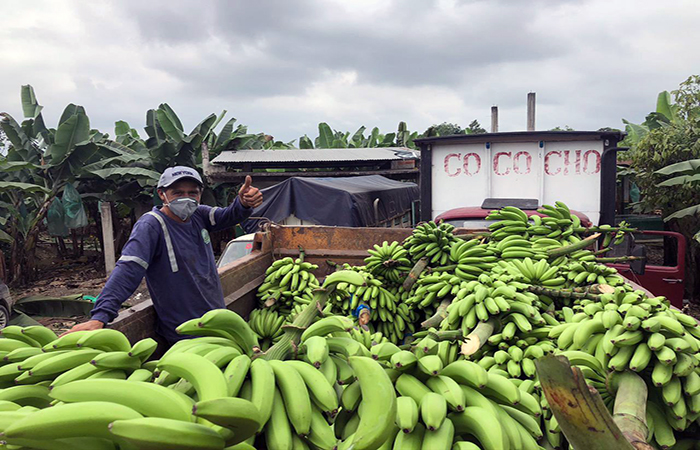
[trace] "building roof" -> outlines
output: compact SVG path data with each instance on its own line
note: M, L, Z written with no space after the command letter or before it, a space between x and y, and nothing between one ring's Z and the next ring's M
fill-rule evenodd
M215 164L258 163L281 162L289 163L304 162L337 162L370 161L415 160L420 159L420 152L404 147L385 147L381 148L343 148L321 149L276 149L252 150L224 151L211 161Z
M618 142L625 137L625 133L620 131L517 131L515 132L506 132L443 136L419 138L414 140L417 145L438 144L483 143L484 142L521 142L552 141L593 140L614 139Z

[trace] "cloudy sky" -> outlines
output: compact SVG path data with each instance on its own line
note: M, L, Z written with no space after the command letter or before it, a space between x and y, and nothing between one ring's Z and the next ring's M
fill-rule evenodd
M85 105L93 127L112 133L114 121L123 119L142 131L146 110L166 101L175 109L188 129L208 114L225 109L253 132L265 132L287 142L304 134L317 136L317 122L326 121L335 129L353 131L362 125L392 132L403 119L411 130L424 131L429 125L446 121L466 126L475 117L487 128L492 104L500 107L500 131L523 130L526 124L526 94L537 92L537 129L568 125L580 131L608 126L622 128L621 117L640 123L653 108L658 91L674 89L691 74L700 72L700 3L696 0L473 0L114 0L73 1L67 0L1 0L0 5L0 109L20 118L19 92L21 84L33 84L48 125L55 126L64 106L70 102Z

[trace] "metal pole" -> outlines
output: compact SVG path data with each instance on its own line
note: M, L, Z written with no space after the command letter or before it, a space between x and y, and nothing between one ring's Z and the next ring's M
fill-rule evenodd
M536 95L533 91L527 94L527 131L535 131L535 115Z
M497 133L498 131L498 107L496 106L492 106L491 109L491 132L493 133Z

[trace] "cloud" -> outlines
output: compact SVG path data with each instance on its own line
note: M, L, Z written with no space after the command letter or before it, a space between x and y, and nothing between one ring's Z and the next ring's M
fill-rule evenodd
M700 11L693 0L676 1L672 7L649 0L530 1L386 0L272 0L249 2L176 0L76 1L46 1L40 2L1 2L0 13L6 19L1 30L0 108L20 118L19 85L32 83L50 125L56 122L64 106L71 102L86 106L93 126L111 132L115 120L126 120L139 130L144 126L146 110L167 101L181 117L186 127L192 127L208 114L226 109L253 132L264 131L287 142L304 134L316 136L318 122L327 121L336 129L353 131L361 125L393 131L401 119L413 130L423 131L432 123L456 122L464 126L476 117L484 126L490 122L490 106L499 105L501 131L524 129L526 92L537 92L537 125L541 130L566 125L581 130L606 126L621 127L621 118L639 122L654 106L657 92L674 89L700 66L695 44L700 41Z

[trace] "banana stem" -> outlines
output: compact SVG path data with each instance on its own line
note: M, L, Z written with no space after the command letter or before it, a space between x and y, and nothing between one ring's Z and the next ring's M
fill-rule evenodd
M412 337L415 339L420 339L424 337L429 337L434 340L438 342L445 341L454 341L462 338L463 336L461 330L449 330L433 331L425 330L420 332L414 333ZM406 347L410 349L410 345Z
M601 233L596 233L576 243L563 247L556 248L548 251L548 255L549 259L555 259L561 256L564 256L585 248L595 244L597 238L601 236Z
M284 360L290 353L296 349L301 339L301 335L306 328L313 323L315 318L325 306L329 295L329 291L323 288L319 288L314 291L313 297L313 301L306 306L296 317L291 326L284 326L284 336L264 353L260 353L257 357L267 360Z
M409 273L406 278L403 284L403 289L406 291L410 291L412 287L418 279L422 271L427 267L428 263L427 258L421 258L414 266Z
M461 346L461 353L466 356L474 355L487 341L493 333L499 326L498 321L494 318L490 318L488 321L479 323L476 327L465 339Z
M652 448L646 441L648 430L646 422L646 409L648 392L646 383L640 376L633 372L629 371L614 374L611 380L611 384L617 391L615 398L613 413L613 419L622 432L626 439L638 450L651 450Z
M589 292L577 292L570 290L556 289L552 289L540 286L534 286L530 285L532 286L527 286L527 290L534 293L538 295L545 295L550 297L563 298L568 298L589 299L593 300L600 301L600 297L599 296Z
M305 252L303 248L300 246L298 246L299 250L299 259L302 264L304 261L305 256Z
M441 323L447 316L447 308L451 302L451 300L443 299L437 309L435 314L421 323L421 327L425 329L430 328L435 328L439 327Z
M612 250L612 247L606 247L592 253L596 256L601 255L602 255Z
M644 259L644 257L634 256L625 256L621 257L614 257L596 258L596 262L601 263L609 263L624 262L631 261L640 260Z

